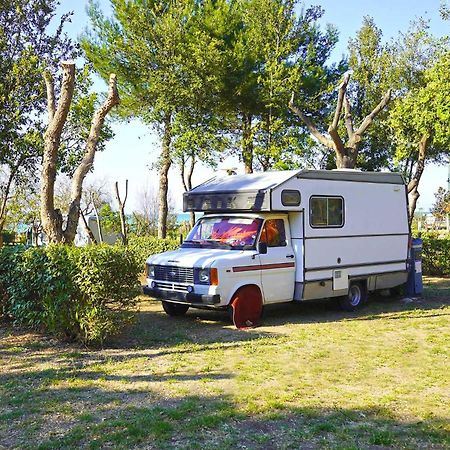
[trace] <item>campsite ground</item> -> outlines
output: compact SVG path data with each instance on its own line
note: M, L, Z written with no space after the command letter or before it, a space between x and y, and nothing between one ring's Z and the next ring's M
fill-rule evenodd
M276 449L280 448L307 449L325 448L346 449L425 448L450 449L450 358L450 280L428 278L423 299L414 302L378 296L356 313L342 313L329 301L268 307L261 327L248 331L236 331L227 321L226 314L192 309L184 318L170 318L163 313L159 303L144 301L137 322L129 332L101 350L85 349L0 323L0 448L127 448Z

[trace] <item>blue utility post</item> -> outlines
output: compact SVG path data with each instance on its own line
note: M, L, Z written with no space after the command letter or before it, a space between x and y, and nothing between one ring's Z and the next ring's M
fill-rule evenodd
M423 291L422 274L422 250L423 242L421 238L416 238L412 240L409 257L409 270L407 284L407 295L412 297L421 296Z

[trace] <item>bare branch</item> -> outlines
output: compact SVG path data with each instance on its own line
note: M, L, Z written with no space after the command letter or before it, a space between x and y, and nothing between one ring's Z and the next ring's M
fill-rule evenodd
M288 106L306 125L311 134L323 145L331 149L335 149L333 141L327 138L319 131L310 118L303 113L294 103L294 94L293 92Z
M351 74L347 73L338 88L338 98L334 116L332 124L330 126L328 131L330 132L330 129L337 129L342 109L344 99L347 87L349 81L350 75Z
M351 106L346 94L344 96L344 109L345 113L344 117L344 121L349 139L353 138L354 131L353 126L353 121L352 117Z
M45 71L43 76L45 81L47 93L47 105L49 121L50 122L52 121L55 114L56 108L56 102L55 97L53 77L49 71Z
M328 129L328 133L329 133L334 143L335 149L339 154L343 154L345 152L345 148L341 138L340 137L338 131L338 126L343 104L346 91L350 76L351 74L347 73L338 88L338 96L337 103L333 120Z
M373 109L371 113L366 116L361 124L354 134L353 139L354 141L358 142L361 140L361 136L364 134L367 129L371 124L373 120L387 105L390 101L391 97L391 89L389 89L384 96L378 105Z
M93 165L95 155L96 147L100 137L100 133L106 117L110 110L115 106L119 104L120 100L117 88L117 78L115 74L110 74L109 85L107 98L94 114L91 124L91 126L85 149L84 155L73 176L71 199L71 204L69 210L66 229L64 234L69 242L75 234L78 222L82 188L82 184L87 174Z

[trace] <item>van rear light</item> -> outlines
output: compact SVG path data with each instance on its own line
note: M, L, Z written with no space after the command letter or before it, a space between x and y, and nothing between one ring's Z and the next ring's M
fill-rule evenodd
M218 284L218 272L217 268L211 268L210 271L210 285L214 285L217 286Z

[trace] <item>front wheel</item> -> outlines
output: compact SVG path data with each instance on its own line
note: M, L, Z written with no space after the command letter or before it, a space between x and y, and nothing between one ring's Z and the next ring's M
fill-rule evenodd
M342 310L349 311L353 311L359 308L367 299L367 289L365 283L355 282L350 285L349 290L347 295L339 298L339 303Z
M162 305L165 312L170 316L180 316L185 315L189 308L189 305L162 301Z

